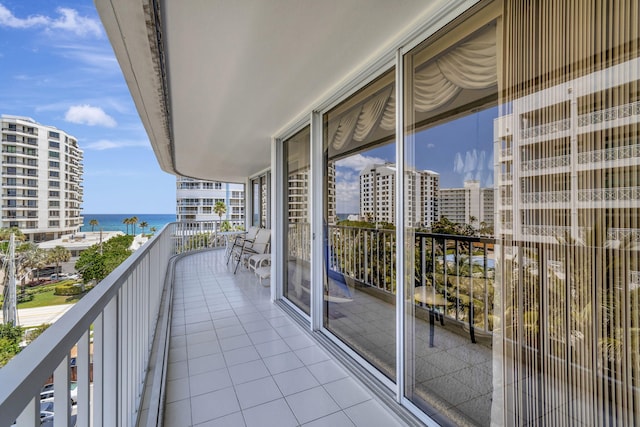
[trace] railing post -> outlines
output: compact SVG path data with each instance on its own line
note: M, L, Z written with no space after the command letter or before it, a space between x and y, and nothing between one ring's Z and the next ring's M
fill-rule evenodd
M119 344L118 339L118 305L119 295L116 295L107 305L103 313L103 334L104 338L103 342L104 346L103 351L103 409L103 420L102 426L107 427L116 427L118 424L118 400L119 396L118 365Z
M90 427L90 338L89 331L86 331L78 342L78 348L76 361L77 383L77 412L76 425L79 427Z
M70 368L69 370L70 360L68 353L62 360L54 372L54 388L55 392L54 397L54 406L55 410L54 423L54 427L66 427L71 425L70 396Z
M93 367L93 413L92 426L98 426L103 425L104 375L104 338L104 314L100 313L96 318L94 322L94 344Z
M40 426L40 398L38 394L37 396L30 400L30 401L19 416L16 421L16 425L21 426Z

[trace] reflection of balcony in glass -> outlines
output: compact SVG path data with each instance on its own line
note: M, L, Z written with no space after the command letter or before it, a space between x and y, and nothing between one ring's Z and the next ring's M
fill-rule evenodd
M589 238L584 232L584 227L599 217L616 218L617 230L632 230L638 227L628 209L640 209L640 187L634 177L640 164L640 146L637 139L637 125L640 121L640 101L634 98L639 60L635 59L534 93L513 101L511 113L495 120L494 137L497 153L496 181L501 189L513 188L511 195L503 191L496 205L499 212L510 211L516 220L513 226L513 240L556 243L560 232L578 240ZM545 210L552 211L539 225L532 225L530 219ZM604 238L619 241L613 235L618 233L605 232Z

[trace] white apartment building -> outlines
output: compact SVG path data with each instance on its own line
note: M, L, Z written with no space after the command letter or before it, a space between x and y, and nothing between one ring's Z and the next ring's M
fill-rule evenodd
M634 247L640 240L640 227L638 223L638 209L640 205L640 188L636 170L640 163L640 147L637 136L637 128L640 115L637 73L640 61L635 59L528 95L513 101L513 113L496 119L494 125L497 181L499 185L498 219L496 227L502 237L515 241L554 244L566 240L585 244L595 240L604 241L606 245ZM595 99L605 101L596 104Z
M464 188L444 188L439 190L440 210L440 216L445 217L452 222L462 224L469 224L477 228L481 222L493 224L494 220L494 188L490 187L480 188L480 182L476 180L469 180L464 182Z
M219 221L220 217L213 210L216 202L221 201L226 205L226 212L222 217L222 221L227 220L233 225L244 225L245 214L244 199L244 184L239 184L200 180L183 177L177 177L176 188L176 209L177 221Z
M382 222L395 223L395 180L396 168L393 163L377 164L368 166L362 170L359 177L360 183L360 219L365 220L370 220L374 222ZM407 202L406 217L408 222L416 227L427 227L439 219L439 204L438 199L439 173L428 170L410 172L406 181L407 191Z
M360 195L360 216L362 220L367 220L373 222L382 222L395 223L395 180L396 166L390 163L370 165L363 169L359 175Z
M2 171L2 205L1 228L18 227L29 240L37 242L55 239L62 235L78 232L83 223L80 206L83 200L83 152L79 147L76 138L54 127L40 124L31 118L7 115L1 115Z

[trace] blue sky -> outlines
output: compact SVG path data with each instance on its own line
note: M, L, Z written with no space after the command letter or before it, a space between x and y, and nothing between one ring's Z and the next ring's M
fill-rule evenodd
M440 188L462 188L465 180L479 180L482 187L493 187L493 121L498 115L498 107L491 107L429 128L419 132L415 136L414 156L417 170L431 170L440 173ZM395 142L387 145L358 153L338 161L336 165L336 195L337 213L359 213L359 173L370 164L395 163Z
M0 0L0 79L2 86L0 93L0 113L30 117L43 124L54 126L76 137L84 153L84 213L175 213L175 177L160 170L112 50L92 1Z

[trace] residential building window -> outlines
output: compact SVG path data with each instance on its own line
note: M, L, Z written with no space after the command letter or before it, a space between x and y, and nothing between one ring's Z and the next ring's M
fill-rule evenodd
M60 192L58 191L49 191L49 197L60 197Z
M59 132L48 131L48 137L50 138L59 139L60 137L60 136Z
M59 168L60 164L58 161L49 161L49 167L55 168Z
M60 173L57 171L49 171L49 177L56 177L56 178L60 176Z
M49 141L49 148L59 149L60 147L60 143L55 141Z
M60 182L58 181L51 181L50 179L49 183L49 187L60 187Z
M49 153L49 157L52 158L58 158L60 157L60 153L58 152L52 151L47 152Z

